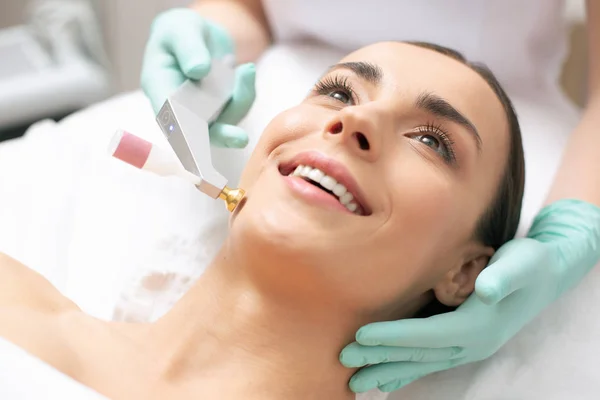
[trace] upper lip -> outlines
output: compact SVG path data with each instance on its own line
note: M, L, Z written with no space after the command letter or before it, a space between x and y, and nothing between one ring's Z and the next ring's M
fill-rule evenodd
M353 195L355 201L359 203L366 215L370 215L371 211L370 207L367 203L363 193L356 181L347 168L341 163L321 153L313 151L299 153L289 161L283 162L279 165L280 172L284 175L288 175L295 170L297 166L304 165L319 169L325 174L330 176L340 183L345 186L348 191Z

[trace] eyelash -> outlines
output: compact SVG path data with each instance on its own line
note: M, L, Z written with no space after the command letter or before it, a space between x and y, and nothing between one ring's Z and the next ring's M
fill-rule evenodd
M436 139L440 140L446 151L446 154L440 154L444 159L446 161L451 164L456 164L456 155L454 149L454 142L449 134L443 129L441 125L436 125L433 123L427 123L427 124L416 129L418 133L425 134L433 134L436 138Z
M335 76L328 76L319 81L315 86L314 92L320 95L329 96L334 92L339 91L343 91L349 98L353 105L354 104L356 95L347 77L337 75Z
M328 96L337 91L341 91L348 96L350 100L354 105L356 96L354 91L347 77L336 75L334 76L328 76L322 79L315 85L314 92L319 95ZM447 162L451 164L456 164L456 156L454 150L454 142L446 131L440 125L436 125L433 123L427 123L427 124L416 129L420 134L433 134L436 139L440 140L445 149L445 154L439 154ZM333 100L342 101L334 98Z

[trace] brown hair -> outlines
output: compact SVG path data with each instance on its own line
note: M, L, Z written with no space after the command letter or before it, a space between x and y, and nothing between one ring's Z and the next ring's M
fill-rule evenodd
M480 219L474 232L475 238L485 246L489 246L496 250L515 236L519 224L525 180L525 165L521 131L517 116L511 101L492 72L483 64L469 62L460 52L441 46L424 42L405 42L416 46L432 50L450 57L469 67L483 78L494 92L503 106L508 123L510 143L507 164L494 198ZM452 310L454 308L445 306L435 300L419 312L418 317L424 317Z

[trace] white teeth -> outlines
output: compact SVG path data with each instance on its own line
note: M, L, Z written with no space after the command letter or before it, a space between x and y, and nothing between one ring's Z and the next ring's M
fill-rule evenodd
M336 180L327 175L323 177L320 182L321 186L322 186L328 190L332 191L332 190L336 185L337 184Z
M335 195L339 197L343 196L347 191L346 187L343 185L339 183L337 183L332 190Z
M352 194L348 192L346 187L340 183L339 183L333 178L327 175L319 169L308 166L299 165L290 175L302 177L309 179L319 184L324 188L332 192L337 196L339 201L350 211L358 215L362 215L356 203L352 202L354 198Z
M350 203L353 199L353 195L351 193L347 192L339 198L339 200L342 204L346 205Z
M314 169L309 173L308 177L312 180L318 183L322 182L321 181L325 176L325 174L321 171L317 169Z

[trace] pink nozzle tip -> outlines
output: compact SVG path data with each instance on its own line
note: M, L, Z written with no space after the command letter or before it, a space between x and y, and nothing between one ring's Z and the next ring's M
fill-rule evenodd
M124 130L118 130L112 140L109 148L109 152L112 156L140 169L144 166L149 156L153 144Z

